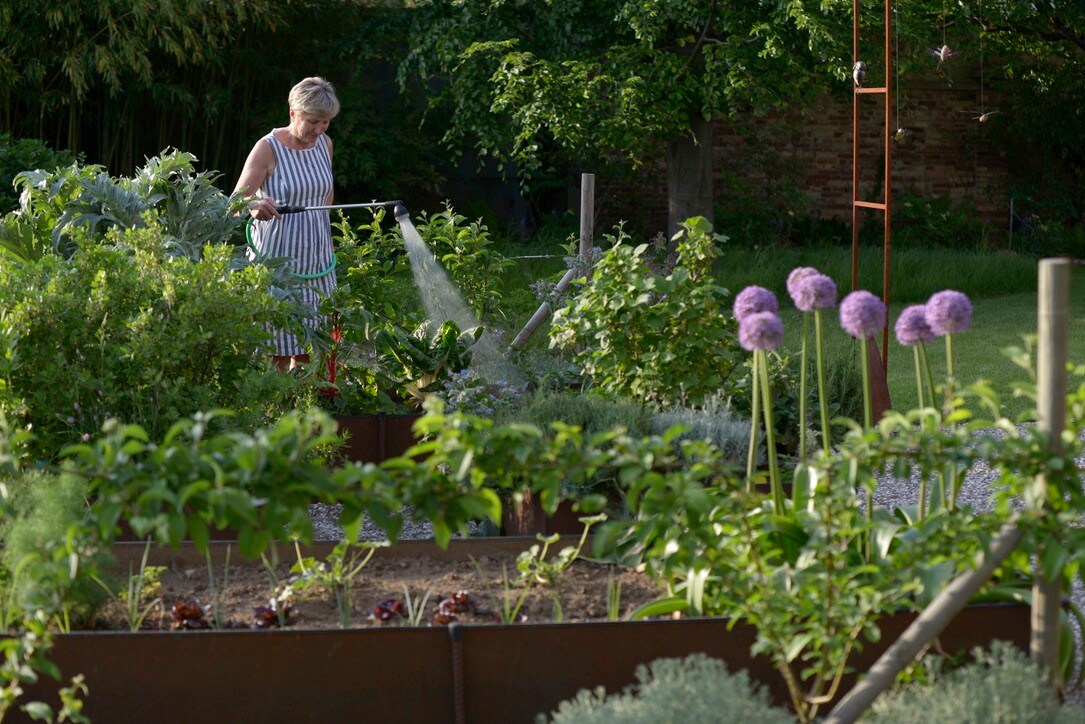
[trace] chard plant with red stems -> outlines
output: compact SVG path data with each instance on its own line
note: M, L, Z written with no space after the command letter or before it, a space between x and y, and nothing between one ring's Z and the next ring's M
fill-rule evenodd
M806 460L806 380L808 368L807 344L809 321L812 312L815 321L816 355L819 406L822 431L823 447L827 455L831 450L830 425L826 389L821 312L836 305L837 287L831 278L810 267L801 267L792 271L787 280L788 291L797 309L803 312L800 384L800 465Z

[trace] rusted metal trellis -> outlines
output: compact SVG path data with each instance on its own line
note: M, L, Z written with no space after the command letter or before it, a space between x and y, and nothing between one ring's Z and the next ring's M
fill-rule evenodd
M859 209L882 210L884 223L882 299L888 308L890 289L891 217L891 167L893 134L891 100L893 57L892 46L893 0L885 0L884 33L884 83L880 86L866 87L862 82L865 75L858 70L862 61L860 43L860 1L853 0L853 66L855 73L853 103L853 124L852 233L852 291L859 287ZM859 199L860 163L860 99L870 95L881 96L884 102L884 141L883 198L881 202ZM876 415L889 408L890 404L886 381L888 357L888 324L883 331L880 366L872 359L872 382Z

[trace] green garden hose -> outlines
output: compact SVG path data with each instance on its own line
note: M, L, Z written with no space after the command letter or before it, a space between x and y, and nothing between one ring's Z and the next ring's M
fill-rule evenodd
M294 274L297 278L305 280L311 280L321 278L330 274L336 269L337 263L337 258L334 251L329 266L322 271L310 274ZM255 253L259 253L252 241L252 228L254 220L251 216L246 223L245 233L247 246Z

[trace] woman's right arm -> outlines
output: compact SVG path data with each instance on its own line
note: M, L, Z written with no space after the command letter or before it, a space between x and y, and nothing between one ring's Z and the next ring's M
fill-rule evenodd
M269 144L262 140L257 142L247 158L234 192L249 196L253 195L261 189L265 181L272 173L274 166L274 152ZM265 196L258 199L253 199L248 205L248 213L254 218L260 220L267 220L273 218L280 218L280 214L276 209L275 199Z

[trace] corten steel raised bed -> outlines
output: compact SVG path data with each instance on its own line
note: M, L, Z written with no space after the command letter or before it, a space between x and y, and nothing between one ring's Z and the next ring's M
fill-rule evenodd
M97 722L367 721L396 722L532 722L537 714L551 711L582 688L602 685L613 692L632 682L636 665L661 657L679 657L700 651L725 661L731 670L747 669L753 679L764 683L779 704L787 701L786 687L766 658L749 656L756 630L741 623L729 630L725 619L567 624L469 625L444 628L399 628L159 633L95 632L58 635L52 657L67 677L82 672L90 690L86 713ZM939 645L948 652L964 651L1001 638L1028 649L1030 609L1026 606L996 604L967 607L941 636ZM521 551L530 539L456 540L444 554L450 558ZM914 618L915 614L900 614L881 621L882 640L855 654L851 663L857 671L865 670ZM378 551L377 555L420 555L440 551L430 542L418 542ZM203 561L190 546L171 553L185 560ZM58 685L48 680L31 694L40 698ZM139 544L117 552L120 564ZM213 546L216 559L226 550L224 544Z
M417 442L412 429L414 423L422 414L382 414L375 415L335 416L341 434L346 431L349 435L341 451L344 458L354 461L378 463L388 458L402 455L406 450Z

